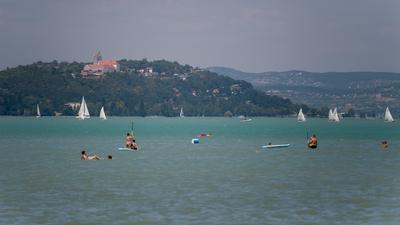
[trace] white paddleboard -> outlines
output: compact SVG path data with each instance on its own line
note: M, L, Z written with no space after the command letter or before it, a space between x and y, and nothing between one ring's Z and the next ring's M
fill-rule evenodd
M121 151L139 151L137 150L136 150L128 148L121 148L121 147L116 150Z
M280 144L276 145L265 145L261 147L263 148L279 148L288 147L291 145L289 144Z

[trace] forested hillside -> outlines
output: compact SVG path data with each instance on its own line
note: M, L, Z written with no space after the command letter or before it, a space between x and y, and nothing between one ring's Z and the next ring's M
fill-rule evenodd
M0 72L0 115L23 115L28 116L36 114L36 104L39 104L43 115L48 116L57 115L76 115L77 111L71 107L69 103L79 103L84 95L91 115L98 115L101 106L105 107L106 114L116 116L147 116L151 115L172 116L177 116L182 106L186 116L212 116L235 115L260 116L290 115L295 113L301 106L293 104L289 100L274 96L255 90L249 82L241 81L189 66L163 60L149 61L145 60L120 60L121 71L107 74L97 79L82 78L79 73L85 64L76 62L70 63L53 61L49 63L39 62L29 65L6 69ZM303 105L303 110L310 114L317 114L317 110L311 111L307 106ZM153 71L151 74L143 74L142 69L151 67Z

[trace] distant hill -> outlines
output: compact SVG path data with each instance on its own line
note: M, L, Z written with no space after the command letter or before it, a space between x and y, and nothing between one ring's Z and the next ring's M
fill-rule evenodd
M76 115L77 109L70 108L72 104L79 103L84 95L91 115L97 115L103 105L107 115L120 116L145 116L149 115L178 116L182 106L186 116L212 116L235 115L260 116L293 115L299 109L300 105L293 104L290 100L271 95L254 89L250 83L244 81L240 81L208 71L177 63L164 60L153 61L141 60L119 60L121 72L114 72L97 79L85 79L78 74L85 64L76 62L71 63L54 61L46 63L40 62L29 65L6 69L0 72L0 115L34 115L36 111L36 104L39 104L43 115ZM304 111L309 114L315 115L319 112L302 105ZM151 66L152 70L143 71Z
M357 114L361 116L381 116L386 106L390 106L391 110L396 116L400 114L400 73L372 72L337 72L315 73L304 71L266 72L262 73L248 73L224 67L212 67L207 70L223 75L229 76L239 80L244 80L252 83L254 87L267 93L290 99L296 103L301 103L309 105L310 107L321 108L322 111L326 111L326 108L331 108L337 106L341 112L349 113L350 115Z

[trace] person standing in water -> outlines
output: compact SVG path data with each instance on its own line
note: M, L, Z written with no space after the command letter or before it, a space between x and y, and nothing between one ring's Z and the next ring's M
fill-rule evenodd
M317 148L317 138L315 134L314 134L309 138L308 143L308 148L315 149Z

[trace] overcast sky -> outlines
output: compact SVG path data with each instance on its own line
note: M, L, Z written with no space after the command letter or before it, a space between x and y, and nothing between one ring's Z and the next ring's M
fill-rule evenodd
M320 72L333 71L379 71L400 72L400 0L250 0L161 0L157 1L147 0L138 1L130 0L0 0L0 68L10 67L22 64L29 64L36 61L89 61L96 50L101 50L103 58L128 59L165 59L200 67L217 66L226 66L249 72L278 71L297 69Z

